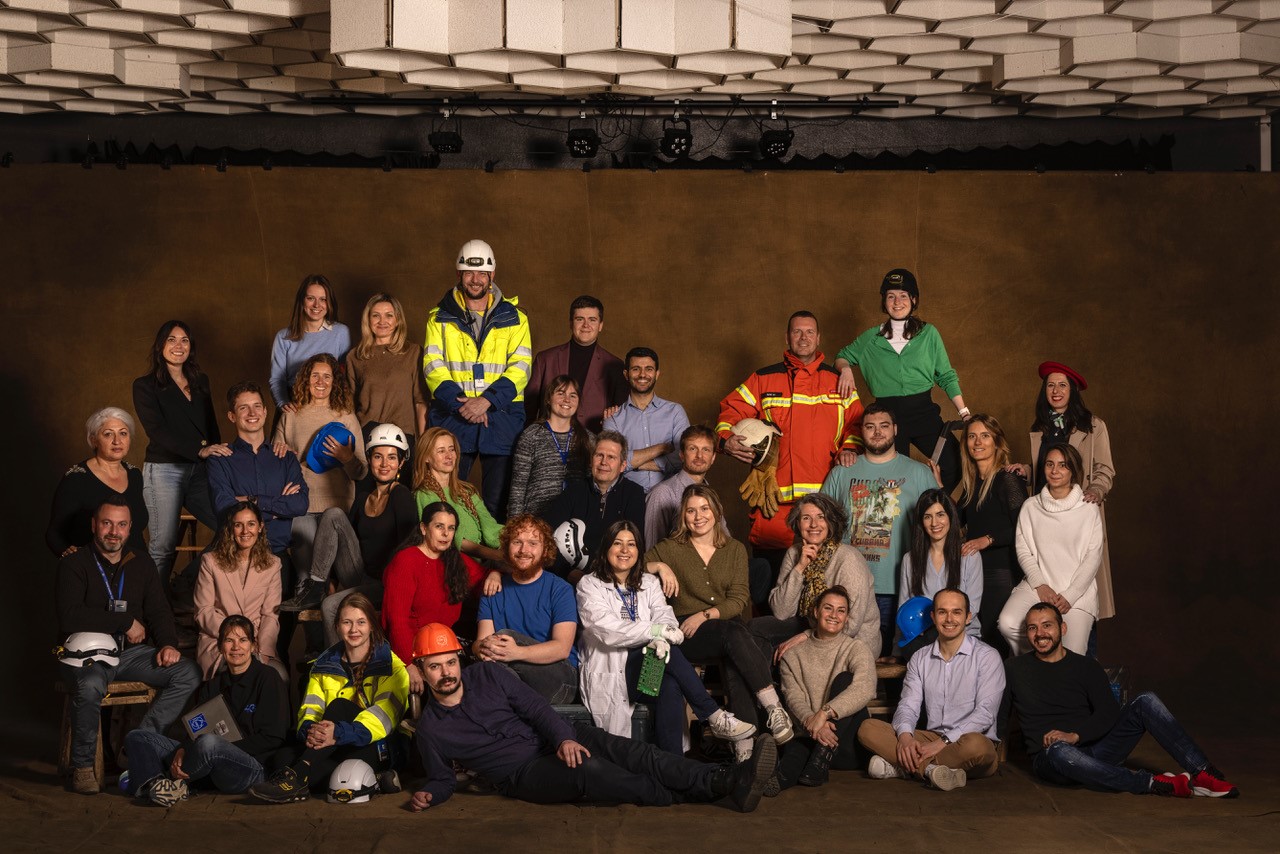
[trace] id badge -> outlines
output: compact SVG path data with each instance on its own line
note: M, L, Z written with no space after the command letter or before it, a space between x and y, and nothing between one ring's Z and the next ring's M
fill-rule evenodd
M109 601L108 609L111 613L127 613L127 600L119 599L113 599Z
M473 366L473 381L474 387L477 393L481 392L486 387L485 373L483 365L476 362Z

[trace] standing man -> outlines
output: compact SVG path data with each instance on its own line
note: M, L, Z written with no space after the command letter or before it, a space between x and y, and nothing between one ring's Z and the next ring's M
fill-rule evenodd
M119 656L115 664L98 659L71 666L69 643L63 656L68 666L58 668L71 690L71 706L73 790L82 794L98 794L101 783L95 776L95 749L99 735L101 703L112 680L139 681L160 690L138 728L160 734L173 723L200 682L200 673L194 662L179 656L175 624L153 561L145 551L131 551L125 547L131 530L131 511L123 496L111 495L95 510L92 519L92 543L59 560L55 594L59 626L64 637L80 633L111 635Z
M590 479L572 479L563 492L548 506L545 519L553 531L569 519L582 522L582 558L578 566L571 566L563 555L558 555L555 564L557 572L566 576L570 583L576 585L589 558L596 553L605 530L615 521L626 519L642 529L645 519L645 497L642 488L625 478L627 449L627 439L620 434L606 429L597 437L591 463Z
M660 372L657 352L645 347L635 347L626 354L626 378L630 391L627 398L615 412L604 419L604 429L615 431L625 436L632 451L628 455L626 478L642 487L646 494L663 480L676 472L680 464L675 450L681 434L690 424L683 406L656 396L655 391Z
M430 426L445 427L457 437L461 453L457 475L466 480L477 457L481 460L483 478L481 492L485 505L496 520L504 520L510 480L512 448L524 425L524 392L529 378L532 354L528 318L517 307L517 298L506 298L493 280L496 266L492 249L485 241L472 239L462 246L457 260L458 282L428 314L424 353L424 374L433 398L429 414Z
M604 328L604 307L601 301L591 295L582 295L573 301L569 308L571 337L568 342L541 351L534 357L531 373L525 393L526 415L529 421L536 417L544 387L555 377L567 374L575 380L580 390L578 420L594 434L602 430L603 416L606 409L621 404L627 393L623 362L597 342Z
M939 634L936 642L917 651L909 661L901 696L891 724L871 718L862 723L857 734L860 742L875 754L867 768L872 779L922 778L932 787L946 792L964 786L968 778L992 776L999 765L996 754L997 719L1005 688L1004 663L998 651L965 632L973 617L968 595L958 588L945 588L933 596L932 618ZM923 709L927 729L916 728Z
M645 512L643 529L646 549L651 547L674 532L684 491L689 485L705 482L707 475L715 460L717 438L715 432L702 424L689 426L681 435L679 441L681 469L649 492L645 500ZM721 525L727 525L722 518Z
M908 550L911 525L908 515L922 493L937 484L929 468L897 452L895 445L897 429L892 411L876 401L863 412L861 431L865 453L851 466L834 468L821 486L821 491L843 505L850 522L845 541L859 550L874 575L876 599L880 610L882 643L880 657L888 656L895 623L896 587L902 555Z
M793 533L785 522L796 499L819 491L827 474L838 461L840 467L853 465L861 441L859 430L863 410L856 391L844 398L837 392L838 373L823 361L825 355L819 350L821 338L817 318L810 312L801 310L790 316L787 328L787 347L781 362L757 370L722 400L717 430L723 450L750 466L755 452L730 431L733 426L745 418L755 418L772 424L781 430L776 475L778 507L768 516L761 506L752 507L749 540L757 556L769 560L773 577L763 591L767 597L784 555L793 542Z
M1036 777L1058 784L1079 783L1096 789L1173 797L1237 797L1240 791L1228 782L1154 693L1143 692L1121 707L1116 700L1103 668L1094 660L1066 649L1061 642L1068 628L1056 606L1041 601L1031 606L1025 618L1025 632L1033 651L1010 659L1006 664L1008 687ZM1150 734L1186 773L1155 774L1126 768L1122 764L1146 732Z

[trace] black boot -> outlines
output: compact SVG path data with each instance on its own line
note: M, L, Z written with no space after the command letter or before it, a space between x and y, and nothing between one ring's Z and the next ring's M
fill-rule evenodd
M303 580L292 598L281 603L279 607L279 612L297 612L319 608L324 597L327 582L314 580L308 575Z
M834 749L817 743L813 749L797 781L801 785L813 787L821 786L827 783L829 779L829 770L835 751Z

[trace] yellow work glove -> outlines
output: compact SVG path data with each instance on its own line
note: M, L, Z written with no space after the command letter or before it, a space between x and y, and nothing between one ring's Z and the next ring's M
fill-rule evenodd
M776 479L778 460L778 443L774 442L764 460L750 471L740 488L740 495L749 506L760 511L766 518L770 518L777 512L780 501L780 492Z

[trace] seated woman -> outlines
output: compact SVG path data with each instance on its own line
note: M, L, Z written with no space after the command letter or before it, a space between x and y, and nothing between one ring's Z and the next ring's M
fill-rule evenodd
M502 555L498 548L502 526L497 522L479 497L475 487L458 476L457 466L460 453L457 438L445 428L433 427L427 429L418 442L415 452L413 487L419 518L423 508L430 503L441 501L451 505L458 514L457 546L461 551L476 560L501 561Z
M866 706L876 693L876 666L872 651L861 639L849 637L846 630L850 595L840 586L835 584L818 597L811 611L814 626L808 643L794 647L783 656L781 665L782 689L788 708L802 727L801 735L781 750L777 773L779 790L796 785L819 786L827 782L829 769L854 770L865 768L869 757L857 739L858 728L869 716ZM879 644L878 630L874 643Z
M223 697L243 737L233 743L210 731L186 745L153 731L134 729L124 739L130 767L125 792L167 807L186 797L189 785L206 781L219 791L230 794L241 793L262 779L272 756L283 746L289 727L288 690L276 671L255 659L255 630L253 622L243 615L234 614L223 619L217 634L218 656L227 664L201 686L195 701L198 706L219 696Z
M976 624L981 623L981 639L1007 656L1008 650L998 630L998 616L1014 586L1022 577L1014 550L1016 525L1021 508L1027 497L1027 484L1014 471L1006 470L1010 460L1010 447L1004 431L996 418L985 414L975 414L965 427L962 445L962 471L959 519L965 530L961 555L978 554L981 558L983 589L980 603L969 591Z
M948 587L963 590L969 598L974 615L965 632L975 637L980 637L981 629L978 613L983 598L984 584L981 561L976 552L962 553L960 527L957 508L943 489L932 489L924 492L918 500L913 514L914 524L910 548L902 558L898 588L898 608L914 596L932 599L937 592ZM901 657L909 660L914 652L937 640L937 629L931 625L904 647L899 647Z
M443 502L435 502L423 508L421 521L406 547L397 552L384 572L382 623L394 653L403 661L412 661L413 642L419 629L430 622L452 627L460 619L463 601L479 592L487 574L476 562L459 552L455 544L458 514L451 506ZM422 675L418 668L409 667L410 691L421 694L423 688ZM498 573L492 572L485 588L486 595L501 588Z
M583 701L598 726L614 735L630 737L635 702L655 705L655 738L658 748L683 756L686 726L685 700L698 720L708 724L713 734L730 742L750 738L757 727L740 721L717 705L678 646L683 640L674 613L662 594L659 579L644 572L640 562L642 536L637 525L627 520L618 520L607 528L601 540L601 547L576 589L581 628L578 639L580 662L579 677ZM657 698L636 690L646 648L668 659Z
M409 450L408 436L395 424L379 424L371 432L366 446L369 476L357 483L355 498L348 513L335 506L321 514L316 530L309 571L301 574L296 594L280 606L282 612L321 608L324 619L326 642L330 647L339 640L333 627L341 601L348 592L360 591L377 605L382 601L384 571L395 553L417 527L417 511L412 491L399 481ZM337 591L326 595L331 583Z
M355 486L367 473L363 435L352 409L349 386L339 369L339 363L332 355L322 353L305 360L293 388L294 409L282 412L273 437L273 450L281 457L288 450L297 455L308 490L309 504L307 514L293 518L291 553L294 564L301 569L312 565L312 552L321 514L334 507L345 514L353 504ZM345 444L326 434L322 449L313 447L322 428L332 422L339 422L350 431L352 439Z
M383 777L391 770L392 758L387 739L394 733L408 705L409 676L403 663L394 655L383 634L372 602L360 593L351 593L341 604L336 628L342 640L325 651L313 664L298 719L297 735L306 747L292 764L249 788L251 796L276 804L308 799L310 786L325 787L333 770L345 759L362 759L378 774L381 788L392 791L396 785Z
M194 594L195 620L200 632L197 642L197 661L205 679L211 679L224 662L219 641L222 626L230 615L243 615L253 626L258 656L263 662L272 666L286 679L288 674L277 653L279 626L277 611L281 599L280 560L271 553L261 512L255 502L241 501L231 507L225 524L218 530L212 546L202 557Z
M750 606L746 549L741 542L730 538L721 527L723 508L715 491L704 483L687 486L682 498L678 526L673 536L654 545L645 556L646 571L658 575L684 636L682 651L691 663L718 663L723 666L730 708L737 718L749 724L758 725L756 702L765 710L768 728L780 745L793 736L789 717L782 706L770 674L771 645L751 635L744 620ZM750 756L752 740L734 741L735 755L741 760Z
M871 646L880 640L880 617L874 594L874 579L861 553L855 548L842 542L847 526L847 518L840 504L825 494L817 493L801 498L790 510L787 520L796 541L785 553L776 585L768 598L773 616L755 618L750 625L752 633L777 646L773 661L778 662L788 649L806 640L810 635L810 616L818 597L828 588L839 585L848 593L850 600L845 631Z
M1023 629L1027 611L1035 602L1047 602L1059 608L1067 627L1061 643L1071 651L1085 655L1091 630L1098 611L1097 574L1102 561L1103 527L1099 506L1086 500L1082 489L1083 465L1079 452L1071 445L1061 443L1050 448L1045 457L1043 476L1045 487L1023 505L1018 522L1016 552L1025 577L1013 590L999 617L1000 631L1015 654L1028 649Z
M149 518L145 501L142 472L126 461L135 427L131 415L117 407L108 407L91 414L85 425L87 442L93 453L88 459L74 465L64 474L55 491L45 542L54 556L65 556L90 543L92 536L90 520L95 510L110 496L119 495L125 498L131 512L131 527L127 545L128 551L145 552L144 534Z
M527 513L542 517L553 499L563 491L569 479L583 480L587 477L591 435L577 420L580 390L576 381L568 375L561 375L554 378L543 390L538 417L525 428L517 439L512 456L512 480L507 512L509 516Z

